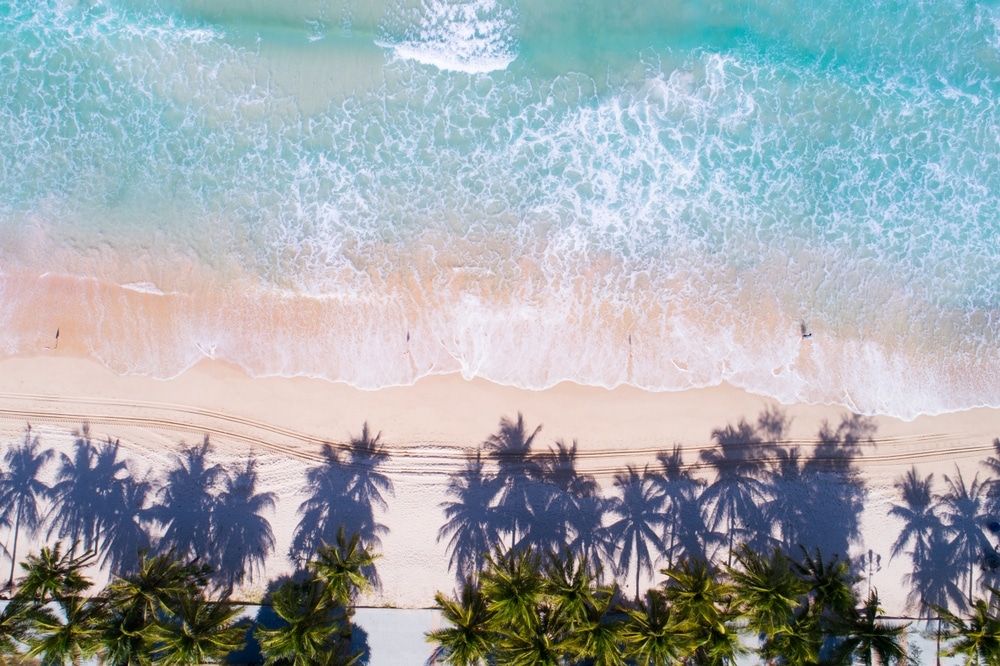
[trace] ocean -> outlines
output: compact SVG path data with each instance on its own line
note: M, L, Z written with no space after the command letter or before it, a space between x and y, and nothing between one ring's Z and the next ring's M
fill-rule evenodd
M1000 3L961 1L636 0L628 4L600 0L9 0L0 4L0 356L37 354L61 330L60 343L121 372L169 379L207 357L233 362L254 376L312 376L372 390L446 372L538 390L563 382L670 392L726 382L784 402L817 402L906 418L1000 403Z

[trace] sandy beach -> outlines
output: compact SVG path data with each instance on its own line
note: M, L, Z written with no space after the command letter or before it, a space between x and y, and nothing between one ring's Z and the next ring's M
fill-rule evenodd
M436 590L451 590L454 585L445 541L437 541L448 480L462 469L466 460L497 427L501 417L523 414L529 427L543 426L534 447L543 451L559 440L578 442L578 470L594 475L605 495L612 493L614 476L631 464L639 468L655 462L656 454L679 444L694 474L710 478L710 471L697 465L701 451L712 446L712 432L743 419L753 422L764 409L778 408L791 422L783 444L798 444L807 455L825 421L835 427L848 414L843 409L818 405L784 405L726 386L672 393L650 393L626 387L610 390L566 384L544 391L526 391L453 375L424 378L412 386L361 392L341 384L304 378L250 378L233 366L208 360L170 381L115 375L92 361L59 356L54 350L48 356L0 360L0 425L5 446L18 442L29 421L46 446L69 452L74 430L89 422L94 439L119 439L134 474L162 474L183 442L192 444L209 434L217 461L233 467L251 455L259 461L261 490L277 494L275 512L267 515L276 536L276 548L266 563L265 578L274 578L292 569L287 553L305 494L303 470L318 463L323 442L343 443L360 433L364 421L380 433L390 457L383 470L395 487L386 510L375 514L388 529L382 539L381 588L363 601L376 606L428 607ZM993 453L992 439L1000 435L1000 411L986 408L904 421L875 415L873 444L864 446L857 464L866 491L858 541L852 544L852 558L871 552L878 559L870 574L889 614L904 615L907 590L902 579L910 567L908 557L888 557L900 525L886 514L899 493L892 485L914 464L922 474L953 475L957 464L967 481L986 474L979 463ZM247 599L260 598L265 581L259 578L238 592Z

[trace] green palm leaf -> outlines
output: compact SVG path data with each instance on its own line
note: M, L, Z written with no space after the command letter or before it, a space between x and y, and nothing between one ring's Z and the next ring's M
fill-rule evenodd
M688 632L690 625L679 623L667 601L666 595L661 590L651 589L635 608L627 610L627 619L622 631L622 636L626 643L627 656L639 666L655 666L678 663L681 655L693 651Z
M482 592L488 601L488 609L492 616L496 626L505 628L518 627L531 627L537 618L537 607L543 592L543 580L540 571L540 559L529 550L524 549L503 553L498 547L494 554L486 557L486 568L481 577Z
M231 652L241 649L246 637L247 627L234 621L240 610L226 603L208 601L199 596L183 596L176 600L167 611L164 617L152 627L150 637L157 645L153 657L163 666L182 666L193 664L215 663L221 661Z
M334 603L320 581L313 580L302 583L287 582L271 596L275 613L284 621L284 625L271 629L256 627L255 632L267 665L286 664L293 666L310 666L320 664L350 663L359 656L350 654L350 638L351 632L348 613L344 607Z
M315 559L306 564L326 586L332 601L345 606L355 599L357 595L370 589L372 585L368 572L379 555L374 554L361 543L360 535L356 533L348 540L345 535L344 527L340 527L335 545L324 544L317 551Z
M490 614L487 609L487 601L479 588L471 578L467 578L461 589L459 597L455 599L449 598L440 593L435 596L436 605L440 610L444 619L450 626L427 633L427 641L438 644L433 653L434 662L440 661L451 666L475 666L485 663L493 651L493 646L496 641L496 633L490 628Z

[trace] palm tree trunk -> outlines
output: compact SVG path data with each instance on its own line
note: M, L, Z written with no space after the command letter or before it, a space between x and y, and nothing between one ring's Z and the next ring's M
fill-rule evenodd
M973 558L970 557L969 572L969 596L968 596L970 607L973 603L973 581L974 575Z
M23 502L23 498L19 500L17 511L15 515L14 532L14 537L11 555L11 567L9 579L7 585L8 589L13 586L13 580L16 562L16 551L18 539L19 523Z
M635 552L636 572L636 586L635 588L636 600L637 605L640 597L639 590L640 564L638 549L638 544L639 536L637 532L634 537Z
M668 560L668 568L673 568L673 558L676 536L676 532L679 520L677 513L675 511L671 525L670 544L667 552Z
M728 533L729 551L727 557L727 563L730 567L732 564L733 542L734 521L732 508L730 509L728 517Z

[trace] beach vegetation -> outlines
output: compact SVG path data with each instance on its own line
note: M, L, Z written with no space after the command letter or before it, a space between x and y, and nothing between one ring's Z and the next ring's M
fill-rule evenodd
M498 549L486 557L484 568L465 581L454 596L435 595L445 626L427 634L439 663L463 666L499 663L581 665L585 664L719 666L735 664L742 656L755 653L770 664L792 666L861 664L888 666L910 662L902 637L907 625L883 621L876 591L861 604L849 563L838 558L824 559L820 551L802 551L801 562L776 549L761 554L743 545L733 556L734 565L719 567L704 559L681 559L672 567L661 570L664 579L636 601L622 595L614 582L605 583L600 568L568 550L542 556L528 549L509 551Z
M506 551L498 547L484 558L484 567L475 578L468 577L454 596L436 594L436 604L448 626L428 633L428 640L435 644L434 657L442 663L458 666L478 664L550 664L583 663L621 665L625 663L620 625L623 617L617 610L618 586L603 584L600 569L595 567L583 556L573 556L568 551L543 557L528 546Z
M83 572L98 559L93 550L78 554L75 546L66 551L61 542L26 557L14 596L0 611L0 664L8 657L15 660L38 658L45 664L78 664L93 657L110 666L140 666L220 663L246 644L250 622L240 618L243 605L229 602L227 590L214 586L211 566L189 557L178 557L175 552L139 555L137 571L114 577L103 590L93 592L91 580ZM359 594L373 587L365 573L377 556L354 535L348 537L341 530L336 544L322 546L298 579L284 582L269 598L279 622L255 627L254 635L267 664L326 664L342 666L358 662L362 653L352 648L352 608Z
M353 604L358 595L371 589L374 583L369 574L378 555L362 542L359 533L348 537L342 527L338 532L336 544L322 544L315 556L306 563L305 579L285 581L271 596L272 609L282 622L272 627L258 626L254 632L266 664L296 666L327 664L331 666L347 666L358 662L363 654L352 649L352 628Z
M99 623L100 641L103 647L103 659L111 666L141 666L153 663L156 641L149 631L164 611L179 607L182 599L198 597L207 586L210 569L207 565L178 559L174 552L152 555L143 552L139 555L137 570L112 579L102 595L106 604L106 614Z
M963 658L966 666L992 666L1000 663L1000 620L995 601L989 601L985 598L977 598L973 602L966 616L962 617L942 605L930 604L930 608L937 613L944 626L942 637L946 642L941 651L942 656ZM987 588L993 600L1000 596L1000 591L995 588Z
M248 623L236 621L241 609L225 602L208 600L201 594L186 594L178 597L163 608L157 620L148 629L153 646L153 657L156 663L166 666L183 666L222 662L230 652L239 650L244 645Z
M492 616L487 607L487 600L476 580L470 577L464 581L455 597L449 597L440 592L435 595L435 605L441 612L445 627L432 631L428 640L436 644L432 656L433 663L441 662L454 666L478 666L486 663L492 653L495 640L495 632L492 626Z
M833 663L859 663L865 666L888 666L913 663L909 660L902 642L908 623L890 623L879 619L882 612L877 592L873 589L860 609L853 607L853 612L844 617L837 618L833 624L834 635L838 638L834 654Z

